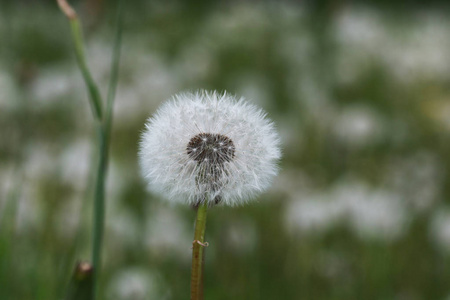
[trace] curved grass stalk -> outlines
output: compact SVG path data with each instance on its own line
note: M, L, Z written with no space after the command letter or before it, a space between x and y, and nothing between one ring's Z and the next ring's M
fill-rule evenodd
M91 299L95 299L98 292L99 275L101 268L101 259L105 213L105 186L109 155L109 145L112 122L113 105L118 78L120 55L120 51L123 23L123 0L118 0L118 8L116 26L116 32L113 50L111 74L108 91L106 106L106 110L103 109L103 102L97 86L92 77L86 62L81 26L76 13L68 3L64 0L57 0L61 9L68 18L71 26L72 38L73 39L78 66L81 72L87 88L94 118L96 121L98 145L98 161L94 197L93 230L92 243L93 281L91 293Z

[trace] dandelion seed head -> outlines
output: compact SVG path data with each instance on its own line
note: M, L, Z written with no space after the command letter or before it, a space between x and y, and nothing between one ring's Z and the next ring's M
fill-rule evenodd
M220 94L216 92L180 93L162 105L148 121L141 138L139 156L142 174L146 178L150 190L161 195L173 203L186 203L195 205L205 200L211 205L220 202L229 205L243 204L268 188L273 178L278 172L277 163L281 156L280 141L273 124L262 110L244 100L227 94Z
M187 153L189 157L198 162L205 161L211 161L215 163L213 164L220 165L231 160L234 156L234 145L231 139L223 135L219 134L201 133L191 138L187 146Z

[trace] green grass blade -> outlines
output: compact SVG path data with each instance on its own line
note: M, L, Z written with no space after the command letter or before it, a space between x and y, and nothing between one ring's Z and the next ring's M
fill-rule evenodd
M120 62L120 53L123 24L123 0L118 0L118 9L116 23L116 31L111 64L111 76L108 91L106 112L104 116L103 122L100 126L99 131L99 163L95 193L94 214L94 224L93 247L92 257L94 268L94 282L93 289L94 296L98 294L98 280L101 267L101 253L103 237L105 212L105 186L109 156L109 138L111 130L113 106L118 79L119 66Z
M84 51L84 46L81 27L80 23L77 18L72 18L74 19L70 19L71 30L75 46L75 51L78 64L86 85L88 89L91 106L93 110L94 116L98 121L102 120L102 102L100 94L96 84L95 83L89 70L86 61Z
M89 97L91 106L93 111L94 118L98 121L102 121L102 102L100 93L98 88L93 79L86 62L84 50L84 44L82 31L80 22L76 13L66 0L57 0L59 6L63 12L69 20L71 28L72 37L74 44L77 61L79 67L88 90Z
M100 124L98 131L99 153L99 163L98 165L94 199L93 227L92 244L92 260L94 269L93 272L93 294L95 299L98 292L98 280L101 269L101 259L104 229L105 209L105 185L107 169L108 153L107 137L106 136L103 124Z
M111 129L112 119L112 115L113 107L117 85L120 61L121 46L123 27L123 21L124 1L118 0L117 16L116 23L116 31L113 49L113 53L111 65L111 75L109 83L107 98L106 112L105 117L105 125L108 135Z
M98 293L98 280L101 269L101 260L102 246L104 231L105 209L105 186L107 171L109 151L109 139L112 123L112 117L113 105L118 79L123 22L123 1L118 0L118 8L116 24L116 30L111 67L111 76L108 91L106 109L106 113L102 114L102 103L100 94L88 68L85 57L81 26L79 21L75 12L68 4L65 0L58 0L59 5L70 21L78 65L82 74L89 92L90 99L94 114L94 118L98 121L97 125L98 145L98 162L94 196L93 230L92 241L92 260L93 264L92 275L92 284L90 285L91 299L95 299Z

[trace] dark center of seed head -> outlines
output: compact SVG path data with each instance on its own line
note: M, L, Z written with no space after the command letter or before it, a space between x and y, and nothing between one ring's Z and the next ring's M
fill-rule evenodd
M231 161L234 157L235 152L235 148L234 144L232 140L226 136L219 134L201 133L191 138L186 148L188 156L199 163L204 162L208 162L211 164L217 164L219 165Z

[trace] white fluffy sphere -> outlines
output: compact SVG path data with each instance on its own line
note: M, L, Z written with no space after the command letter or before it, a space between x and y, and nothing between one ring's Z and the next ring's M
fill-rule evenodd
M257 107L233 96L211 92L180 93L163 104L148 121L141 138L139 156L142 174L148 182L149 189L172 202L185 203L195 205L207 200L209 205L221 202L231 206L245 203L259 193L267 189L278 170L277 163L281 156L279 137L272 122L266 118L266 114Z

